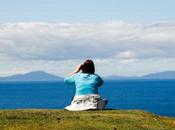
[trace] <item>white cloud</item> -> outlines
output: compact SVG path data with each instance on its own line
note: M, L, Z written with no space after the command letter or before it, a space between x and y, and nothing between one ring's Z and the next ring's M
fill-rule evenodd
M125 52L121 52L116 56L121 59L127 59L125 60L129 59L133 59L137 57L136 56L135 52L131 51L123 51Z
M42 69L62 75L68 71L70 66L74 65L84 59L89 58L95 59L100 71L106 75L110 75L108 73L109 68L102 67L102 65L98 64L100 62L105 64L103 65L110 64L112 66L116 66L121 69L114 69L122 74L137 74L134 72L128 70L133 67L129 67L126 72L121 66L138 64L145 70L144 73L152 71L151 64L152 66L159 62L159 67L157 67L157 70L163 70L162 66L166 60L166 64L174 64L174 62L169 63L167 59L175 60L175 23L172 22L148 24L140 24L128 23L120 21L118 22L92 23L37 23L33 22L29 23L12 23L0 24L0 64L4 63L8 64L12 64L17 69L11 70L12 66L8 65L0 68L1 72L6 73L14 73L27 71L32 70ZM151 60L155 63L150 63L149 67L145 64L145 60ZM137 68L135 68L138 75L139 74L143 73ZM20 63L19 66L16 62L14 65L14 61ZM65 65L66 62L69 62L69 64ZM62 68L61 71L57 68ZM164 61L160 62L162 58ZM12 70L9 72L7 71Z

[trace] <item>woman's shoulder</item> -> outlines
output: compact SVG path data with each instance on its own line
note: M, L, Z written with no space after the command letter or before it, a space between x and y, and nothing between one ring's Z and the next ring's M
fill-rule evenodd
M91 74L91 77L96 80L102 80L102 78L97 74Z
M102 77L97 74L94 74L95 77L100 78Z

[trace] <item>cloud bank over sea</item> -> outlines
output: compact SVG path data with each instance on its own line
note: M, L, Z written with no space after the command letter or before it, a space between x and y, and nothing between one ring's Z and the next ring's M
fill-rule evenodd
M112 21L114 22L90 23L44 23L40 22L8 23L0 24L0 65L1 63L0 71L1 71L0 75L8 75L18 73L22 73L37 70L44 70L59 75L64 75L71 70L78 64L85 60L87 58L91 58L95 61L97 68L97 72L103 75L140 75L148 73L175 69L175 22L157 22L149 24L130 23L122 21Z

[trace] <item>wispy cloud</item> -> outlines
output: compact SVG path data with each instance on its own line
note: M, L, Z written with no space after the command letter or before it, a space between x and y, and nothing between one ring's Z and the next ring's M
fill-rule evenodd
M0 24L0 56L1 62L11 63L13 60L22 62L21 68L25 66L31 61L36 63L32 65L40 66L41 61L46 63L50 62L51 64L44 68L50 70L49 67L58 67L58 63L64 63L64 61L73 61L70 63L75 64L74 60L77 62L82 60L86 58L92 58L96 60L97 64L105 62L105 64L111 64L113 62L122 66L121 64L133 64L138 63L145 68L149 68L145 65L144 60L152 60L152 58L155 63L160 61L160 59L168 59L175 60L175 23L169 22L149 24L140 24L128 23L120 21L116 22L92 23L37 23L33 22L29 23L12 23ZM103 68L103 69L99 71L106 71L105 74L107 74L107 68ZM63 67L65 71L70 69L67 69ZM32 68L39 69L36 67L30 67ZM145 69L145 73L148 69Z

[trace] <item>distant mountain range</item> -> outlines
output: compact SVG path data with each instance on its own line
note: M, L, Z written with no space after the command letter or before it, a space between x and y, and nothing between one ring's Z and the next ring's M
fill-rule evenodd
M31 72L23 74L19 74L6 77L0 77L0 82L6 81L10 82L11 81L63 81L63 78L52 74L47 73L43 71L33 71L35 72ZM149 80L154 79L152 80L157 79L175 79L175 71L163 71L165 72L153 73L142 76L118 76L114 75L106 77L103 78L106 80L124 80L141 79L147 79Z
M130 80L135 79L149 79L147 80L151 79L149 80L159 79L163 79L161 80L166 79L175 79L175 71L163 71L165 72L151 73L146 75L140 76L120 76L114 75L106 77L105 78L105 79L110 80L125 80L130 79L128 80L132 79Z
M19 74L6 77L0 77L0 82L5 81L59 81L64 79L60 77L52 74L47 73L43 71L34 71L36 72L31 72L23 74Z

